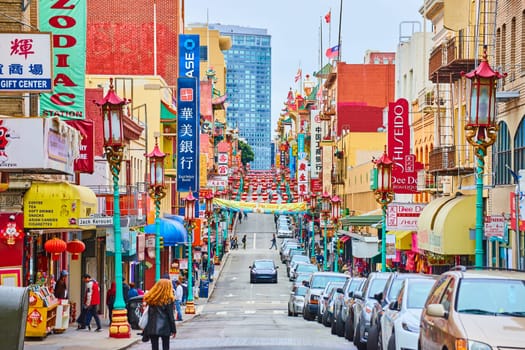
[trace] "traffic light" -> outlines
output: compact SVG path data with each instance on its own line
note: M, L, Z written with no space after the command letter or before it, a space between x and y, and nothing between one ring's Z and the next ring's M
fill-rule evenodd
M163 236L160 236L159 239L159 248L162 249L164 248L164 240Z
M343 254L344 248L344 242L339 240L337 242L337 247L339 254Z

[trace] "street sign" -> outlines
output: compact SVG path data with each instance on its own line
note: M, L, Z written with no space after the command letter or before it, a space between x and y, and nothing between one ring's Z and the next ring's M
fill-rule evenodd
M79 218L78 221L78 225L81 226L109 226L113 225L113 218L114 217L111 216L107 217L97 217Z

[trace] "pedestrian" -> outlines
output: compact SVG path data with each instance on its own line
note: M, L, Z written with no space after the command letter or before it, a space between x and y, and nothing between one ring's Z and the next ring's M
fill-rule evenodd
M238 249L238 237L235 233L233 240L234 238L234 249Z
M276 251L277 249L276 240L276 236L274 233L271 240L271 245L269 249L275 248Z
M242 212L238 212L238 216L239 224L243 223L242 222L242 218L243 218Z
M88 329L91 330L90 324L91 322L91 318L94 317L97 327L95 331L100 333L101 329L101 324L100 319L98 315L97 308L100 303L100 291L98 283L94 278L93 280L89 274L86 274L83 276L85 284L84 306L86 309L86 319L84 327L85 330L86 325Z
M130 282L129 287L130 287L128 293L128 301L131 298L139 295L134 282Z
M112 281L111 285L106 294L106 304L108 308L109 318L111 324L112 316L112 312L114 308L114 304L116 296L116 283Z
M59 278L55 285L54 294L56 298L61 299L67 299L67 281L68 271L64 270L61 273Z
M181 306L183 295L183 288L180 280L177 279L175 282L176 287L175 292L175 304L177 315L177 321L182 321L182 315Z
M248 213L246 212L244 212L244 219L247 220Z
M247 235L245 234L242 239L243 249L246 249Z
M148 321L146 326L143 331L143 341L149 339L153 350L159 350L159 337L162 341L162 350L169 350L170 346L170 336L176 338L176 326L173 311L173 305L175 298L173 291L172 284L169 279L159 279L148 293L144 297L144 301L148 306Z
M123 297L126 304L128 303L129 297L129 293L130 287L126 282L125 278L123 276L122 282L123 280L123 287L122 285L123 291Z

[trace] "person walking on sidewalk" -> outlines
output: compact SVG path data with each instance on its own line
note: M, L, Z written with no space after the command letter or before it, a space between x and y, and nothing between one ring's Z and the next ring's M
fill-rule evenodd
M269 249L275 248L276 251L277 249L276 240L276 236L274 233L271 240L271 245Z
M159 279L148 293L144 297L144 301L148 306L148 321L146 326L143 331L143 341L149 339L153 350L159 350L159 337L162 341L162 350L169 350L170 346L170 335L175 339L176 333L176 326L173 312L175 297L173 292L172 283L169 279Z
M181 305L183 297L183 288L180 280L177 279L175 282L176 283L175 296L175 304L177 315L177 321L182 321L182 316Z
M245 234L242 239L243 249L246 249L247 237L247 235Z
M94 317L97 327L95 331L100 333L101 329L101 323L100 319L98 315L97 308L100 303L100 291L99 286L97 281L91 278L89 274L84 274L85 289L84 306L87 310L85 323L84 328L86 327L90 330L91 317Z

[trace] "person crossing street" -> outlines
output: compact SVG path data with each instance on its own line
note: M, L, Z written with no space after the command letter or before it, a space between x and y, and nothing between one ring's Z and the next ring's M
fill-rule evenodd
M275 248L276 251L277 249L276 240L276 236L274 233L271 240L271 245L269 249Z

